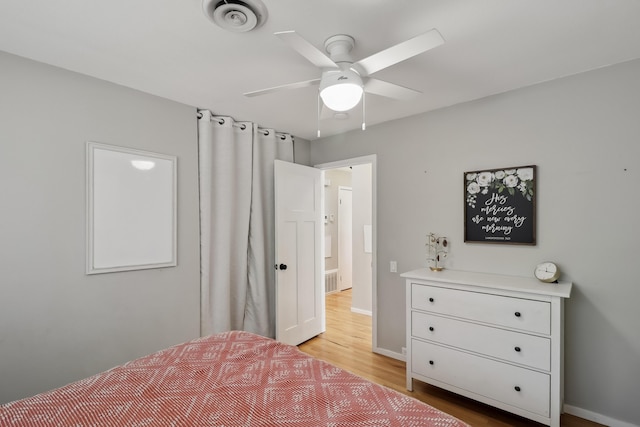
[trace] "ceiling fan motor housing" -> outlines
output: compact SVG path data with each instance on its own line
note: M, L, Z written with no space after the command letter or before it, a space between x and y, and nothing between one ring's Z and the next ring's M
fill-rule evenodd
M355 41L353 37L340 34L342 35L335 35L329 38L325 41L324 46L326 51L334 62L339 63L345 62L352 63L353 61L350 53L355 45Z

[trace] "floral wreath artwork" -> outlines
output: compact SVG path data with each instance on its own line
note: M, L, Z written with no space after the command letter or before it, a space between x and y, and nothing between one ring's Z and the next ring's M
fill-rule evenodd
M491 170L464 172L465 215L465 242L524 244L535 245L535 227L536 165L495 169Z

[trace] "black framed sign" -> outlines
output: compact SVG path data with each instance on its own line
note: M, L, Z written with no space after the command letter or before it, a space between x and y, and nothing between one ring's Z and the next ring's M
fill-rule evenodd
M536 183L536 165L464 172L464 217L464 242L498 243L536 245L535 213Z

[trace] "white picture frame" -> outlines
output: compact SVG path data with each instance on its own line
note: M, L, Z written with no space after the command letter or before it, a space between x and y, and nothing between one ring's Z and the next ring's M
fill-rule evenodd
M87 244L86 274L94 274L177 266L177 157L88 141L86 153L87 171L86 182L87 219L86 224Z

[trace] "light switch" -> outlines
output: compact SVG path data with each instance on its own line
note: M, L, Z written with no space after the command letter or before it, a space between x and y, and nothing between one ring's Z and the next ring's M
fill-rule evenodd
M397 261L390 261L390 272L395 273L397 272Z

